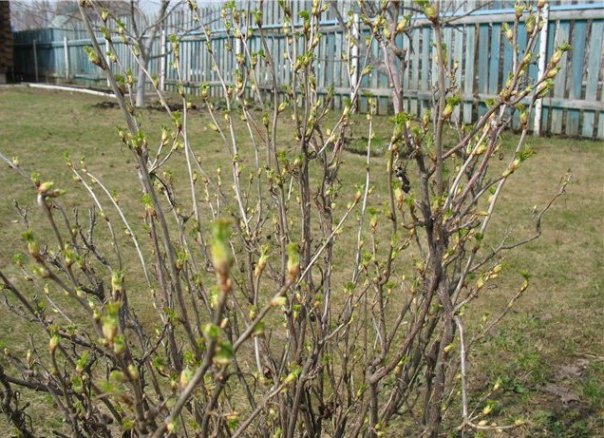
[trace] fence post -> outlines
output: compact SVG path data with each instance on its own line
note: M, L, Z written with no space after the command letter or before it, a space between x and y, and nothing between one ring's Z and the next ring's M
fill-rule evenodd
M164 28L160 34L160 55L159 70L160 68L159 75L159 88L161 92L165 91L166 69L167 56L166 39L166 32Z
M546 3L542 10L542 27L540 33L539 59L538 62L538 77L539 79L543 78L545 74L547 46L549 13L549 5ZM534 127L533 129L534 135L539 136L541 132L541 123L543 103L543 99L538 99L535 106Z
M64 51L65 71L65 79L68 80L70 79L70 71L69 52L69 48L68 43L67 36L64 36L63 41Z
M350 84L351 89L350 94L351 101L354 102L356 95L356 86L360 76L359 73L359 45L358 47L360 36L360 24L359 14L355 13L353 17L352 34L349 41L350 50L349 57L349 62ZM352 110L354 111L358 105L358 101L357 104L353 106Z
M33 48L34 66L35 82L38 82L39 80L38 62L37 55L37 41L35 38L33 41Z
M105 49L105 58L107 66L107 67L111 72L111 61L108 55L110 49L109 42L106 38L104 43ZM111 88L111 84L108 76L106 80L107 86L107 87Z

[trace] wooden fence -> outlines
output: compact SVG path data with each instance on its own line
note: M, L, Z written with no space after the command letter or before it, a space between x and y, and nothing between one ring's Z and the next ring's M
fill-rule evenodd
M535 47L540 47L542 38L548 58L559 44L567 41L573 49L562 57L552 93L542 101L542 107L532 122L536 132L604 139L604 47L604 3L562 4L550 6L548 13L548 24L542 31ZM465 123L471 123L486 107L485 102L494 97L505 81L511 68L511 46L502 33L503 25L514 21L514 11L510 9L480 10L458 19L444 29L444 39L449 51L448 63L457 63L456 80L461 89L462 104L457 116ZM83 48L91 42L80 26L69 29L50 29L15 33L15 75L24 80L76 83L103 86L105 82L100 70L89 62ZM178 11L168 19L166 28L153 44L154 54L168 53L152 61L149 71L158 76L164 89L173 90L177 81L167 41L169 33L180 35L180 77L194 89L201 83L218 84L217 73L213 67L203 32L181 32L190 27L191 19L186 11ZM347 42L346 33L330 9L321 16L322 36L316 63L318 88L324 92L333 87L335 94L334 105L339 107L351 92L350 63L361 68L362 56ZM401 45L407 49L407 67L403 82L405 93L404 110L419 115L432 104L433 83L436 79L431 27L425 19L422 26L412 31L410 38L401 38ZM277 69L279 86L290 84L292 73L283 55L288 49L282 29L283 13L276 2L264 2L263 27ZM203 18L212 28L210 46L227 81L233 80L236 50L227 50L227 45L235 43L222 26L217 9L205 9ZM385 74L375 70L361 81L360 111L367 110L367 96L377 97L379 113L391 112L391 89ZM115 42L117 53L128 69L136 70L136 62L127 45ZM292 0L293 17L302 10L310 8L309 0ZM256 68L257 77L265 79L265 86L270 86L268 71L260 61ZM248 41L253 52L261 49L261 40L255 35ZM540 75L537 59L529 68L530 77L535 78ZM519 28L519 46L523 45L528 36L522 23ZM358 25L361 37L369 31ZM369 49L377 55L379 47L375 44Z

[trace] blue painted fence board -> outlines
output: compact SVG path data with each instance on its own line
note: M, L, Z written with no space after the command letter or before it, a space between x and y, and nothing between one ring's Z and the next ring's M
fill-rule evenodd
M582 87L583 81L585 49L586 31L586 24L583 20L575 23L573 30L572 49L571 74L569 88L569 99L580 99L582 94ZM569 109L567 116L566 134L573 136L578 134L579 130L579 124L580 110Z
M589 45L587 67L587 77L585 95L585 100L592 101L597 100L598 80L600 74L602 62L602 45L604 30L604 21L593 21L591 28L591 37L589 41ZM582 137L592 137L594 134L594 129L595 111L585 111L583 118ZM604 117L604 112L601 111L599 115L601 121Z
M475 34L476 30L474 25L465 26L465 39L464 80L464 94L467 96L473 96L474 92L474 81L475 51ZM472 101L466 101L463 106L463 123L467 124L472 123L473 117L473 108Z
M560 62L560 70L555 79L554 80L554 89L552 97L561 98L566 97L566 77L567 53L564 53ZM556 47L560 46L560 45L569 41L570 31L570 23L566 22L557 22L558 26L556 34ZM554 108L552 112L551 133L558 134L562 132L563 109Z
M457 26L454 30L455 34L454 41L454 47L453 52L454 60L457 64L456 75L455 73L456 84L459 90L462 91L462 80L463 58L464 54L463 45L463 28ZM455 107L454 114L455 120L460 121L460 116L461 110L459 105Z
M419 75L420 39L420 29L415 29L413 32L413 40L411 48L413 52L412 61L410 66L411 72L411 79L410 90L419 90ZM418 99L414 99L411 101L411 105L410 109L412 114L417 114L418 104Z
M488 89L488 94L496 94L501 82L499 78L499 67L501 40L500 38L501 34L501 24L493 24L492 29L491 46L490 51Z
M548 38L546 54L546 62L550 59L553 54L554 50L556 23L550 21L548 25ZM551 116L551 112L548 106L543 106L542 113L541 132L550 132L549 128Z
M422 28L421 41L421 62L420 79L419 90L425 92L431 90L431 82L429 77L430 73L431 61L431 29L427 27ZM420 117L431 106L431 102L424 98L420 100Z
M519 63L524 54L521 49L527 45L528 36L526 30L526 28L522 22L518 26L517 46L518 56L518 61ZM512 121L512 129L519 129L520 125L519 112L514 110Z

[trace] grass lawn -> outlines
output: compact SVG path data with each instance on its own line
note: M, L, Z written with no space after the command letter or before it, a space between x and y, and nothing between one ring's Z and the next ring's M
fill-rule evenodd
M604 436L604 262L604 143L564 138L531 138L527 141L537 152L510 181L493 225L495 234L502 236L509 230L519 238L530 235L533 206L543 207L558 190L561 177L570 169L573 176L566 193L544 217L542 238L505 257L506 270L496 288L486 291L468 317L470 329L479 327L483 318L502 310L523 280L518 272L526 268L531 274L531 286L503 322L473 352L470 373L472 393L485 395L498 382L499 389L487 396L492 412L484 419L506 425L520 418L526 421L522 426L501 432L501 436L555 436L580 437ZM67 192L63 200L68 207L88 208L92 202L73 180L63 158L67 154L77 161L85 157L90 171L119 193L121 204L134 220L141 204L129 151L120 141L115 127L125 125L119 110L95 96L19 88L0 88L0 152L10 157L17 157L24 170L40 172L43 180L52 180ZM34 223L38 213L30 183L13 172L3 163L0 169L0 268L12 273L11 257L24 246L20 237L23 227L15 208L15 201L29 212L29 220ZM228 165L217 135L206 128L208 121L204 113L194 111L189 134L194 148L211 168ZM27 332L27 324L11 315L3 305L0 309L0 340L19 355L29 348L21 335ZM364 157L346 152L342 176L343 185L361 183L364 176ZM156 137L162 124L169 124L163 114L154 110L142 110L142 125L151 140ZM49 405L34 406L38 421L57 424L61 420ZM389 138L387 117L376 117L377 138ZM376 155L373 159L375 185L380 187L380 169L384 169L384 158ZM364 134L364 116L354 122L354 135L360 140ZM286 125L279 135L283 143L292 141ZM449 412L450 425L459 423L456 410ZM513 145L517 137L506 133L505 145ZM0 430L5 430L6 420L0 416ZM46 340L37 346L44 348Z

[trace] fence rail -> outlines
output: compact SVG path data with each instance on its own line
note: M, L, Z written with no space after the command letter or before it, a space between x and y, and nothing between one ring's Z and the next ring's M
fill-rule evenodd
M536 48L543 42L545 52L549 58L557 45L568 41L573 48L560 61L560 70L549 96L543 99L541 108L532 122L535 130L545 133L604 139L604 46L604 2L579 5L556 5L549 9L548 23L540 34ZM470 123L485 110L488 100L496 97L497 90L504 84L511 67L512 48L503 34L503 25L514 21L514 11L510 9L491 9L460 17L444 29L444 41L449 50L448 64L457 63L456 81L460 88L462 103L456 114L463 123ZM15 75L25 80L53 82L71 82L89 85L105 85L105 80L100 70L89 62L83 47L90 45L90 40L80 26L70 30L50 29L15 33ZM337 108L351 94L351 62L357 69L362 61L359 52L348 43L345 31L329 9L322 16L322 37L316 62L318 88L324 92L331 88L335 94L334 104ZM404 107L406 111L419 115L432 105L433 83L436 78L431 29L428 22L419 20L420 27L413 30L408 38L401 38L400 45L407 50L407 70L402 79L405 91ZM205 37L201 32L180 33L180 78L194 89L201 83L218 84L218 78L212 64ZM264 2L263 26L277 70L278 87L289 85L292 75L284 54L288 50L282 28L283 14L276 2ZM167 41L168 34L190 27L191 17L183 10L168 19L166 30L153 42L153 54L167 56L154 59L149 67L151 73L157 75L164 90L173 90L177 82ZM233 80L236 50L228 50L228 44L236 44L220 25L219 11L207 9L204 18L211 23L212 35L209 44L227 81ZM391 111L391 92L386 75L377 69L362 79L359 106L361 111L367 110L367 95L377 97L379 113ZM124 67L136 70L136 61L126 44L115 42L118 57L124 61ZM267 79L261 86L270 87L268 71L260 61L256 68L257 77ZM306 0L292 1L293 17L310 6ZM252 53L261 49L260 37L250 37L249 43ZM540 75L537 59L529 68L529 77L534 78ZM519 46L523 45L528 36L522 22L519 27ZM375 42L370 48L377 56L378 48ZM359 25L361 37L369 31Z

